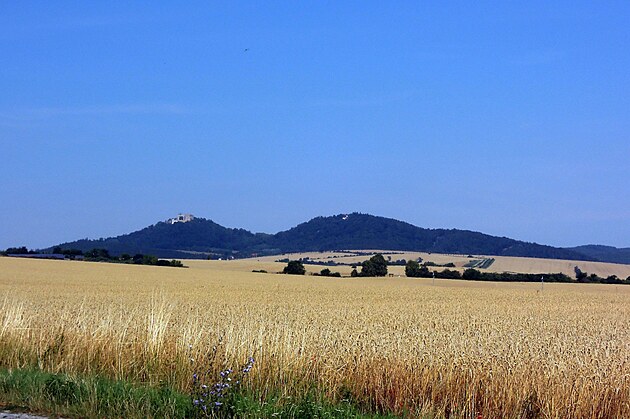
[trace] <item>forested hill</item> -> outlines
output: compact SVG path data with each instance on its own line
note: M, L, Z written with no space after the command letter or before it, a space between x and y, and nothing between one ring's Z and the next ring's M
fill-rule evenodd
M609 262L615 263L630 264L630 248L618 248L610 246L596 245L585 245L568 249L588 256L594 259Z
M264 244L268 235L264 234L254 234L243 229L226 228L212 221L201 218L196 218L188 222L171 224L164 221L132 233L111 238L94 240L86 239L59 245L62 249L77 249L85 251L95 248L104 248L114 255L119 255L125 253L132 255L137 253L148 254L166 258L206 258L208 254L225 255L230 255L241 250L249 250L254 251L261 245L265 248Z
M310 250L351 249L373 249L408 250L441 253L476 254L580 260L594 260L594 259L575 251L519 241L503 237L492 236L477 232L453 229L428 229L417 227L408 223L392 219L364 214L355 213L328 217L318 217L284 232L280 232L273 236L274 245L288 252L294 252Z
M159 257L204 258L210 255L244 257L254 254L260 255L293 252L351 249L378 249L419 251L441 253L474 254L533 257L578 260L597 260L606 261L605 252L597 256L574 249L558 248L470 231L453 229L425 229L397 220L365 214L354 213L325 217L318 217L285 231L274 234L253 233L242 229L226 228L210 220L196 218L188 222L174 224L162 222L132 233L108 239L90 240L86 239L58 245L64 249L77 249L85 251L95 248L105 248L113 254L127 253L132 255L136 253L152 254Z

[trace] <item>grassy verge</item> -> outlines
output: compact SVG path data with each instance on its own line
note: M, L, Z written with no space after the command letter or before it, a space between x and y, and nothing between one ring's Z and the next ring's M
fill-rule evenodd
M89 418L112 417L141 418L181 418L198 417L202 413L194 409L189 395L177 391L169 387L154 387L107 379L100 377L75 377L62 374L53 374L33 369L0 369L0 406L6 409L32 412L68 418ZM382 418L388 416L364 415L349 403L329 404L311 395L299 400L272 396L263 401L251 394L238 394L233 397L231 412L220 417L259 418Z
M167 387L157 388L135 385L121 381L115 381L97 377L73 377L62 374L52 374L36 370L10 370L2 369L0 373L0 403L10 409L44 413L66 417L162 417L166 418L189 417L192 413L189 397Z

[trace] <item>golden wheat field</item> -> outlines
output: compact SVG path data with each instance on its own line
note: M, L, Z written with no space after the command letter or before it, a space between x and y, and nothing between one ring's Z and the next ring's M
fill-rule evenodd
M575 284L537 284L472 282L399 278L330 278L251 273L252 268L280 271L283 265L270 262L240 261L184 261L188 269L80 262L0 258L0 366L15 368L32 366L75 374L95 374L153 384L168 383L186 391L190 387L192 374L205 368L204 360L216 345L222 363L213 366L212 375L225 366L238 365L251 356L257 360L246 385L263 395L272 391L287 397L316 389L330 399L350 398L364 407L416 417L559 418L630 418L630 286Z

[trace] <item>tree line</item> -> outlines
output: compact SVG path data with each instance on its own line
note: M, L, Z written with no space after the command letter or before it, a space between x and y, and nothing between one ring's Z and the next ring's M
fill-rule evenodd
M436 266L436 264L428 263L421 264L418 260L410 260L405 262L405 275L409 277L451 279L502 282L547 282L570 283L574 282L585 283L630 284L630 276L624 280L614 275L602 278L594 274L589 275L575 267L576 277L575 279L563 273L540 273L536 274L497 272L483 272L477 269L469 268L461 272L451 269L445 269L441 271L431 271L428 266ZM360 270L354 268L351 273L351 277L382 277L388 274L388 262L381 254L377 254L360 264ZM307 272L301 260L289 261L283 272L286 274L303 275ZM330 269L325 269L318 275L325 276L341 276L337 273L330 275ZM447 265L454 266L452 263Z
M119 256L111 255L107 249L101 248L95 248L84 252L78 249L64 249L59 246L52 248L52 255L63 255L65 259L76 260L81 260L95 262L123 263L130 264L178 267L185 267L181 261L173 259L173 260L160 259L152 255L147 255L139 253L132 256L128 254L124 253ZM0 254L4 256L21 255L38 255L41 253L23 247L11 247L1 252Z
M159 259L155 256L138 253L132 256L126 253L124 253L119 256L110 255L107 249L97 248L84 252L74 249L65 250L56 248L52 251L59 250L63 254L76 257L82 255L84 260L89 261L101 262L120 263L157 266L184 267L183 263L181 261L173 259L174 260Z

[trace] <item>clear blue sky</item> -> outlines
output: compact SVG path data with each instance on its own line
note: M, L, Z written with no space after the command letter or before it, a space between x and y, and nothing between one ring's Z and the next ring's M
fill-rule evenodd
M106 237L133 231L185 211L228 225L271 234L316 216L358 211L396 218L424 227L462 228L551 245L568 246L591 243L630 247L630 2L502 2L186 2L120 3L3 1L0 10L0 248L17 245L42 247L73 239Z

